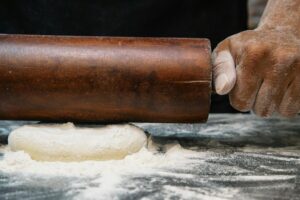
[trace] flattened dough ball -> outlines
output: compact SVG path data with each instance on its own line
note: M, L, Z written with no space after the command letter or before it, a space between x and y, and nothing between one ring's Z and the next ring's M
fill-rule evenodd
M67 124L53 125L26 125L15 130L9 135L8 144L12 151L23 151L29 154L32 159L42 161L70 161L99 160L106 160L121 159L128 155L139 151L147 142L147 138L143 130L132 125L110 125L102 127L88 128L75 127L72 123L65 123Z

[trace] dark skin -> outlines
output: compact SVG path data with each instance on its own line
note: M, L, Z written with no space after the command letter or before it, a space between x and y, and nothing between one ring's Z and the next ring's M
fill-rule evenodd
M259 116L264 117L268 117L276 113L286 117L292 117L298 114L300 110L300 12L300 0L269 0L259 25L256 29L242 32L227 38L218 45L213 53L213 76L217 93L221 95L225 94L229 94L231 105L238 110L243 111L252 111Z

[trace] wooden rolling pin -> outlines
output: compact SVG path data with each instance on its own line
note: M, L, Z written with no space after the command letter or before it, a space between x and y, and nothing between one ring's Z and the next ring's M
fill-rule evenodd
M44 36L22 35L0 35L0 119L13 120L44 120L86 122L197 122L203 122L207 120L210 106L211 80L211 52L209 40L205 39L147 38L96 37Z

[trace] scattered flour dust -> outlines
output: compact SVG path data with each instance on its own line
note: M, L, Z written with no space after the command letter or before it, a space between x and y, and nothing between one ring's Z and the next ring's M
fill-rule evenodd
M138 152L134 154L126 156L124 159L120 160L96 161L68 162L59 162L35 161L26 153L22 151L13 152L7 147L0 147L0 153L4 154L3 158L0 162L0 171L8 173L18 173L35 175L54 176L63 176L74 177L91 176L100 175L106 173L122 174L128 172L134 172L143 171L146 169L166 167L176 163L176 166L184 165L189 162L189 158L194 156L198 153L192 151L183 149L179 144L172 146L165 154L150 151L144 147Z
M92 178L92 184L96 184L101 187L94 187L82 186L86 188L81 191L77 197L80 199L93 199L100 196L107 198L111 197L110 195L115 194L117 186L123 181L123 175L145 174L160 172L158 170L166 167L174 169L179 168L183 168L193 161L189 158L199 157L199 152L184 149L178 144L174 144L164 153L160 153L149 150L144 147L138 152L134 154L126 156L123 160L94 161L70 162L60 162L38 161L34 160L26 153L22 151L13 152L6 146L0 146L0 153L4 154L2 160L0 159L0 172L5 173L19 174L30 177L32 176L47 177L63 176L65 177ZM208 156L204 154L200 156ZM77 182L76 184L82 184Z

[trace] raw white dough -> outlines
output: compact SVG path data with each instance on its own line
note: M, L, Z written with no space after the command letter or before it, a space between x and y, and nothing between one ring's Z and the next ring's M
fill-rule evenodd
M67 124L55 125L26 125L15 130L9 135L8 144L12 151L23 151L29 154L32 159L43 161L73 161L96 160L104 160L121 159L128 155L139 151L147 142L147 138L143 130L132 125L109 125L104 127L86 128L75 127L73 123L65 123Z

